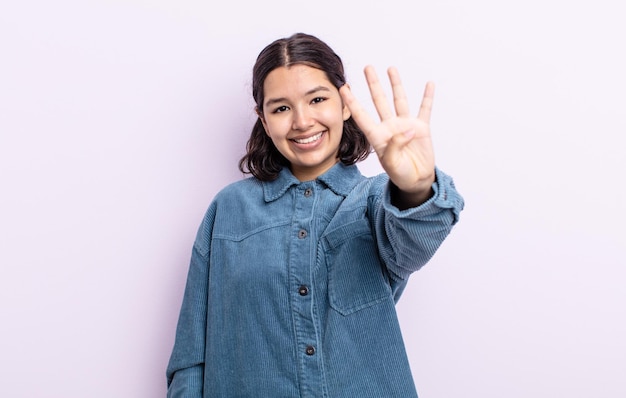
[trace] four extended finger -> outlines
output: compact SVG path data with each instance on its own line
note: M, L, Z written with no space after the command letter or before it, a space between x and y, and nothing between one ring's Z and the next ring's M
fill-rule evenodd
M375 122L353 95L348 86L341 87L340 92L345 104L350 110L353 118L367 137L369 142L382 160L383 155L387 155L388 144L392 145L392 153L405 145L419 132L413 129L417 126L411 124L418 121L425 124L427 133L431 115L434 93L434 83L427 82L417 119L409 116L409 109L408 100L396 68L388 68L388 74L392 87L396 117L389 105L380 82L373 67L367 66L364 72L376 110L383 122Z

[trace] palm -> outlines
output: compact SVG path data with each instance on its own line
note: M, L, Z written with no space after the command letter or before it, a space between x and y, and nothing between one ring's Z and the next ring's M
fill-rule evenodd
M347 86L342 87L340 92L354 119L365 134L377 154L382 166L394 184L401 190L407 192L419 192L429 189L434 179L434 154L431 141L429 125L435 86L429 82L426 86L420 109L417 118L410 115L407 98L398 73L395 68L390 68L388 72L392 88L395 113L390 107L373 67L366 67L365 74L373 101L381 121L377 122L372 119L352 94Z

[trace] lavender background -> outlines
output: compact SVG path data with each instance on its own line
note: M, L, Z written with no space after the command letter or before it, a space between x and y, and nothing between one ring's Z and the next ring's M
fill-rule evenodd
M438 165L454 177L467 202L462 219L431 263L414 276L398 307L415 379L421 398L626 397L626 288L626 251L623 137L626 132L626 91L623 8L615 1L575 2L551 0L504 3L493 0L420 2L385 0L294 2L274 1L124 0L56 1L29 0L0 5L0 349L0 382L3 397L144 398L165 396L165 367L171 350L193 237L207 205L219 188L242 177L236 167L254 118L250 92L250 73L256 55L270 41L298 31L314 33L327 42L343 57L354 92L370 104L361 69L370 62L382 73L388 65L399 67L416 113L425 81L435 80L437 88L432 125ZM381 171L373 157L361 166L368 175Z

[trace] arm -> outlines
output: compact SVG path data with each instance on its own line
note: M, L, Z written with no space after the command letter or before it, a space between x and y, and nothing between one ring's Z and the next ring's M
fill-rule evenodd
M207 310L208 284L209 264L208 260L212 228L215 214L215 208L213 204L207 212L198 232L193 248L185 292L178 322L174 346L167 369L168 398L180 398L203 397L204 362Z
M427 201L418 206L403 210L393 204L393 185L390 181L373 208L375 233L380 255L393 281L398 282L406 281L412 273L418 270L431 259L457 222L464 205L464 200L456 190L452 178L437 168L435 170L436 178L431 187L433 194Z
M364 69L373 102L381 121L377 123L367 113L352 94L347 84L341 88L340 92L353 117L370 142L390 180L374 209L376 237L381 257L385 263L392 279L397 282L406 281L410 274L429 261L457 221L464 204L462 197L455 190L452 179L436 168L430 130L430 120L434 95L434 84L430 82L426 85L417 118L410 115L408 101L397 70L390 67L388 74L392 89L395 112L389 105L380 82L373 68L369 66Z

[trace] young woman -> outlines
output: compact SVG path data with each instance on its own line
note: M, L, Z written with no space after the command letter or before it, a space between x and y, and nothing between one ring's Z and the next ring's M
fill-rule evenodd
M253 70L253 95L257 106L258 120L252 131L240 169L253 176L225 187L213 200L201 224L194 246L173 352L167 369L168 397L417 397L394 306L411 275L430 259L458 219L464 203L450 178L435 167L429 124L434 87L428 83L417 118L411 116L397 70L389 69L395 111L389 106L373 68L364 70L381 123L372 120L351 93L345 81L342 62L332 49L314 36L298 34L273 42L260 53ZM363 177L354 164L368 155L372 145L386 173L372 178Z

